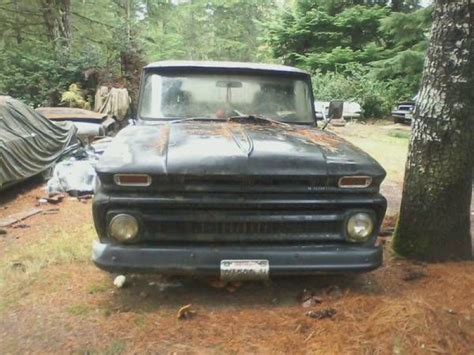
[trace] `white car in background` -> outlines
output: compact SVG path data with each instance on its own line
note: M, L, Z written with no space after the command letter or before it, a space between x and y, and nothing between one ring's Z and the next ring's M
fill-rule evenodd
M394 110L393 110L391 114L395 123L406 123L410 124L413 118L413 113L415 109L415 102L413 101L408 101L406 102L400 102Z
M343 107L342 118L346 119L350 119L354 118L356 119L361 118L363 114L363 110L360 104L356 102L348 101L343 101ZM314 101L316 116L319 119L327 119L330 102L326 101Z

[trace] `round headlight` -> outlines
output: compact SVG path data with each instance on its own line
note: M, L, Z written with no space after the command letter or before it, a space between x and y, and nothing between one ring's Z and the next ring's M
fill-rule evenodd
M347 223L347 227L348 239L355 242L363 242L367 240L371 235L373 231L374 227L373 220L369 214L365 213L356 213L350 217Z
M130 215L126 214L120 214L115 216L114 216L110 222L109 227L109 232L110 236L118 240L123 242L128 241L136 237L138 233L138 222L136 218Z

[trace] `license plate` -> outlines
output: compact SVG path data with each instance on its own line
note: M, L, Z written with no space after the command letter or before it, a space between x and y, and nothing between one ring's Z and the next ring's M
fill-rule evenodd
M269 260L222 260L220 264L220 273L221 279L226 280L261 280L268 279L269 273Z

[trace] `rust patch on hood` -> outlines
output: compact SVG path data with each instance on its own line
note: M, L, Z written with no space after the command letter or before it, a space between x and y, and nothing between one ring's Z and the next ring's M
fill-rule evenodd
M318 145L328 150L333 151L337 151L340 145L345 142L339 137L331 133L321 131L306 129L297 128L293 128L288 130L288 134L300 139L306 140L308 142L312 144Z
M323 149L334 152L338 150L340 145L345 143L341 138L331 133L322 131L316 128L296 127L288 124L272 122L264 123L260 124L250 123L228 122L223 120L223 122L214 122L183 124L179 126L187 135L205 137L220 137L234 141L244 153L250 154L253 148L252 132L260 132L271 135L278 133L291 138L295 138L307 144L321 147ZM155 146L160 155L165 155L169 144L171 125L166 123L160 130Z
M168 146L170 134L170 126L171 125L167 124L160 129L157 141L155 146L157 149L159 154L164 156L168 147Z

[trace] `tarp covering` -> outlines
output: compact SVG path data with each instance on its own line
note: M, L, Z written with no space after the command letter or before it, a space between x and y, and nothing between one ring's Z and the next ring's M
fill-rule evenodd
M8 96L0 96L0 189L4 185L33 176L52 166L75 137L76 128L71 123L67 122L57 125L45 118L23 103Z
M107 86L103 86L98 88L95 97L95 111L107 114L114 117L119 121L123 121L125 118L129 109L131 100L128 93L127 89L123 88L112 88L109 90Z
M94 193L96 175L95 166L98 160L111 141L111 138L107 137L93 142L90 146L78 149L67 154L60 162L56 164L51 178L48 182L47 187L49 196L53 196L65 192L72 196L78 196Z

